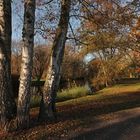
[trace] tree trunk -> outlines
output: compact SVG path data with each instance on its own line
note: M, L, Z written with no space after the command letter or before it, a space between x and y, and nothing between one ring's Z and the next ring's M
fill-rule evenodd
M23 43L22 50L22 60L20 77L20 81L19 92L18 100L17 117L17 124L19 129L23 129L29 127L29 115L30 97L30 90L32 70L33 60L33 54L34 36L34 30L35 12L35 0L24 0L24 21L22 37L23 41L21 42Z
M42 98L40 106L39 119L40 120L46 120L47 118L54 119L55 119L56 115L55 100L59 84L60 80L61 72L61 66L63 58L65 46L66 38L68 27L70 10L71 4L71 0L61 0L61 12L60 19L56 33L55 39L53 44L51 57L49 63L48 70L45 83L44 86Z
M0 3L0 124L2 129L8 130L8 124L11 119L15 116L16 110L16 105L12 91L11 82L11 0L1 0Z

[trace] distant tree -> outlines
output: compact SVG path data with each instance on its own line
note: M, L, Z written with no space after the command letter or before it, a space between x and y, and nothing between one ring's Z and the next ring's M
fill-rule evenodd
M12 53L11 62L11 66L12 74L19 75L20 75L20 70L21 64L20 66L21 62L21 54L22 42L20 41L21 42L16 41L12 41Z
M64 58L62 65L62 75L63 79L68 80L68 79L70 80L82 77L84 75L84 71L83 66L84 65L83 58L79 53L80 52L75 52L70 50L70 46L66 46Z
M33 55L34 37L34 31L35 13L35 0L24 0L24 20L22 36L22 59L21 66L20 81L19 92L18 101L17 116L17 120L18 128L24 128L29 127L29 117L30 99L30 90L31 80L33 61Z
M32 76L35 80L40 81L40 80L45 72L46 71L47 71L48 62L50 55L50 48L45 46L37 46L34 51L33 64L33 69Z
M9 121L15 116L16 105L13 96L11 84L11 0L1 0L0 3L0 127L6 131L7 129L8 131L8 125Z
M130 48L133 50L140 51L139 49L140 45L139 46L140 40L140 16L138 16L138 19L137 17L136 22L132 28L131 27L130 38L129 39L131 40L133 44L132 43Z
M81 51L85 52L85 54L90 52L95 54L96 58L100 60L100 64L98 72L96 79L94 83L95 83L99 80L98 84L99 83L103 83L102 84L107 86L113 83L118 76L119 74L122 70L119 66L121 61L129 51L129 49L131 45L129 38L129 34L134 22L136 15L134 8L132 8L131 4L122 5L121 1L107 1L101 0L93 1L87 0L85 1L80 1L82 5L81 11L82 11L84 19L82 20L82 24L80 25L83 27L79 29L81 41L81 42L86 45L81 45L83 46L83 50Z
M68 28L68 26L70 15L71 0L61 0L61 13L59 22L55 37L52 48L51 52L51 56L49 62L47 74L45 83L44 87L43 94L40 107L39 119L47 119L48 117L54 120L56 111L55 104L55 100L59 84L61 75L61 68L64 52L66 39Z

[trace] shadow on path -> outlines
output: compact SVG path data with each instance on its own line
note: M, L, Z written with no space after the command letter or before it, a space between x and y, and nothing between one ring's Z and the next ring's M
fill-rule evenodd
M140 140L140 116L136 117L133 118L129 119L128 119L123 122L121 122L114 124L108 126L100 129L97 129L97 130L86 133L71 139L72 140Z

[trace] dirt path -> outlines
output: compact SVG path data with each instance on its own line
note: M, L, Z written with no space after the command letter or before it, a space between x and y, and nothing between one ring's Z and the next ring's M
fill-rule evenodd
M82 133L76 134L73 133L73 137L71 134L70 139L73 140L140 140L140 107L136 108L123 111L121 111L109 114L99 117L95 123L88 128L83 129ZM108 120L106 121L100 121L104 119L102 118L106 118Z

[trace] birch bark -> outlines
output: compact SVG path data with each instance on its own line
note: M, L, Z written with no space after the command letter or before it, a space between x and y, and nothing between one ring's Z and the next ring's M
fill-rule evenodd
M47 118L54 119L55 119L56 115L55 101L58 88L60 80L61 74L61 66L63 58L65 46L67 32L68 30L68 25L70 16L68 15L70 14L71 0L61 0L61 13L59 22L55 38L53 44L51 57L49 63L48 70L44 87L41 103L40 105L39 120L46 120Z
M19 93L18 100L17 117L17 123L19 130L20 128L23 129L29 127L29 117L30 99L30 93L31 77L32 73L33 57L34 36L34 31L35 13L35 0L24 0L24 22L22 36L22 60L20 76L20 80Z

